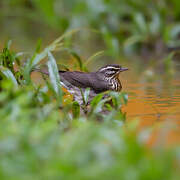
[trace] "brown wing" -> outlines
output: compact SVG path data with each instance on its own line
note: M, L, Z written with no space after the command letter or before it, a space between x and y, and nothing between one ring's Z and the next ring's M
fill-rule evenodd
M66 84L64 85L72 84L70 85L75 86L81 88L85 88L90 87L92 86L90 82L90 74L88 73L80 72L76 71L70 72L72 71L59 71L61 81L64 83Z
M90 88L96 92L96 93L100 93L109 90L107 82L106 82L97 75L95 74L97 73L87 73L76 71L71 72L69 71L59 71L60 76L61 80L65 85L71 89L72 87L73 86L81 88Z

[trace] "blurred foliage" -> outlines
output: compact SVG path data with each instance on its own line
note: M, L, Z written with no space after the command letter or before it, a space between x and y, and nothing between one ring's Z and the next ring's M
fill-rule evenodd
M65 51L74 60L72 64L77 70L88 71L89 64L104 53L114 56L138 54L148 57L153 55L160 56L167 53L169 47L180 46L180 0L175 0L75 0L0 0L0 25L6 34L0 33L0 40L10 37L23 38L22 47L28 41L42 37L49 39L72 29L77 29L64 34L42 50L40 40L33 54L17 53L11 50L11 41L7 42L0 54L0 179L113 179L134 180L145 179L169 179L178 180L180 176L179 170L180 162L180 147L169 148L159 147L155 149L150 149L141 141L142 135L136 132L136 127L126 121L126 114L121 111L121 107L127 103L127 94L110 92L107 99L102 98L104 94L100 94L94 98L90 105L87 105L89 89L82 95L84 100L83 113L81 108L77 102L69 100L58 82L59 78L56 62L52 54L56 51ZM83 39L87 43L80 46L88 51L91 38L95 41L98 47L102 46L106 51L99 51L88 58L84 61L71 43L71 35L81 29L85 31L78 35L77 41ZM44 86L34 83L31 77L32 71L40 66L41 62L46 60L50 76L49 80L44 75ZM175 53L170 53L163 61L166 72L172 73L172 58ZM97 33L98 37L89 36L89 31L92 35ZM70 67L60 64L64 68L69 69Z
M179 37L180 33L180 4L179 0L160 0L156 1L152 0L80 0L7 0L1 0L0 5L0 22L8 25L9 19L10 18L22 20L20 22L21 29L28 31L29 28L34 29L40 28L41 35L44 31L48 34L46 30L50 27L59 33L76 28L88 28L100 33L103 40L108 50L108 54L113 55L119 55L123 53L127 55L135 53L147 56L151 54L160 55L167 51L168 47L180 46L180 41ZM9 28L7 28L8 32Z
M84 116L80 111L80 107L77 102L70 101L65 104L62 102L64 95L58 81L58 75L56 62L52 54L55 50L64 48L64 38L72 34L73 31L60 37L41 51L40 43L38 43L35 53L27 58L24 57L23 53L16 53L11 51L9 41L0 54L0 179L93 179L121 179L126 180L153 179L168 179L179 180L179 154L180 152L178 147L167 149L160 147L156 149L148 149L145 144L141 141L141 134L136 133L135 127L130 123L124 123L126 118L121 109L122 105L127 103L127 95L124 93L109 93L113 106L106 104L107 100L102 98L104 94L100 94L94 98L90 105L90 109ZM50 76L49 80L45 79L45 83L43 87L36 84L31 80L31 73L34 69L39 67L39 63L43 60L47 60L48 68ZM83 94L85 105L88 99L88 90ZM108 114L103 115L102 111L104 107L109 110ZM77 62L79 68L83 67L87 69L86 64L81 64ZM101 123L99 121L100 117Z

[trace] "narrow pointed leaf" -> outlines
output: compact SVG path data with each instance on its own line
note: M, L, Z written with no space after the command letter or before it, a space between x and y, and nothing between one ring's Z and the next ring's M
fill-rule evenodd
M76 52L72 51L70 51L71 55L74 57L78 64L80 70L83 70L83 63L81 58Z
M50 81L56 94L57 99L60 106L62 105L62 91L60 83L60 79L57 66L56 62L53 56L49 51L48 54L48 63L47 61L48 69L49 73Z
M84 64L84 66L87 66L90 62L98 57L103 55L104 53L104 51L100 51L96 53L89 57Z
M86 105L88 102L90 92L90 88L86 88L85 92L84 93L84 98Z
M74 101L76 102L73 102L72 109L72 113L74 118L78 118L80 114L80 104L79 106L78 102Z
M8 68L1 66L0 65L0 70L3 75L7 78L11 80L14 84L16 87L18 84L17 82L16 79L13 74Z

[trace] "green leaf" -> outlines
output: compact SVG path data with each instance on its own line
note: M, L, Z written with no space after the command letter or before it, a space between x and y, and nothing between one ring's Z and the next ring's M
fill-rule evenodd
M49 54L47 53L50 52L57 50L61 47L62 47L63 43L60 42L64 39L64 38L69 36L78 31L77 29L75 30L73 30L66 33L61 36L54 41L41 52L39 53L41 42L42 41L38 41L36 50L33 56L27 60L26 67L25 65L24 72L24 76L27 84L29 84L31 82L30 75L31 72L34 67Z
M102 112L102 109L105 103L111 99L107 98L103 98L104 94L105 93L102 93L94 97L92 101L91 102L91 114L95 114L100 112L101 110Z
M119 109L120 109L123 104L127 104L128 96L126 93L122 92L121 93L117 92L110 92L110 95L112 99L113 105L114 108Z
M124 93L122 93L122 96L125 104L127 104L128 100L128 94Z
M104 51L101 51L97 52L88 58L84 64L84 66L86 66L93 60L100 56L102 56L103 53L104 55Z
M152 35L158 35L156 34L160 33L161 27L161 21L160 17L158 13L153 13L152 16L152 20L150 24L149 25L149 29Z
M78 32L79 31L81 30L79 29L74 29L65 33L54 41L52 44L57 44L61 42L61 41L67 37L68 37Z
M86 88L85 92L84 93L84 98L86 105L88 102L90 92L90 88Z
M18 84L17 82L16 79L13 74L8 68L1 66L0 65L0 70L3 75L7 78L11 80L14 84L16 87Z
M63 46L63 42L62 44L61 42L64 38L69 36L77 32L78 31L80 30L76 29L71 31L70 31L66 33L65 33L54 41L41 52L39 54L39 52L41 41L38 41L38 42L37 46L36 51L31 59L28 60L28 66L30 66L29 68L31 69L36 65L48 55L48 52L52 52L59 49L59 48Z
M142 42L143 42L144 38L144 36L140 35L134 35L126 39L124 43L124 47L127 48L129 46L131 46L137 43Z
M42 41L43 40L39 39L36 46L36 51L37 53L40 52Z
M13 65L16 58L15 59L16 55L14 52L10 51L11 41L9 41L5 44L5 48L4 46L2 53L0 53L0 65L4 65L2 66L6 67L11 70L11 72L15 73L14 72L14 68Z
M103 27L101 31L102 31L102 35L106 45L108 49L107 53L111 55L115 56L119 55L119 49L120 51L119 43L117 39L118 38L115 38L113 34L111 32L110 33L106 27Z
M90 88L86 88L84 94L81 88L80 89L81 95L83 100L83 104L86 106L88 104L88 100L90 91Z
M57 66L56 62L53 56L49 51L48 53L48 63L47 61L48 69L49 73L50 81L56 94L57 100L59 105L61 106L62 104L62 93L63 95L60 83L60 79Z
M134 16L134 20L138 28L142 34L147 34L148 32L148 30L146 22L144 17L142 13L136 13Z
M9 40L6 45L5 47L9 50L12 43L12 40Z
M101 100L103 96L103 94L98 94L100 95L95 96L91 102L91 107L94 108L96 107Z
M73 102L72 106L72 110L73 118L78 118L80 114L80 107L79 103L75 101L76 102Z
M83 63L81 57L75 52L71 50L72 51L69 51L72 56L74 57L78 64L81 71L83 70Z

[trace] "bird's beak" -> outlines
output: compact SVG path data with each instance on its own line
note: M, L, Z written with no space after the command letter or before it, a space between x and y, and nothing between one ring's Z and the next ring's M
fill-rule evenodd
M129 70L127 69L129 68L124 68L120 67L122 68L118 71L121 72Z

